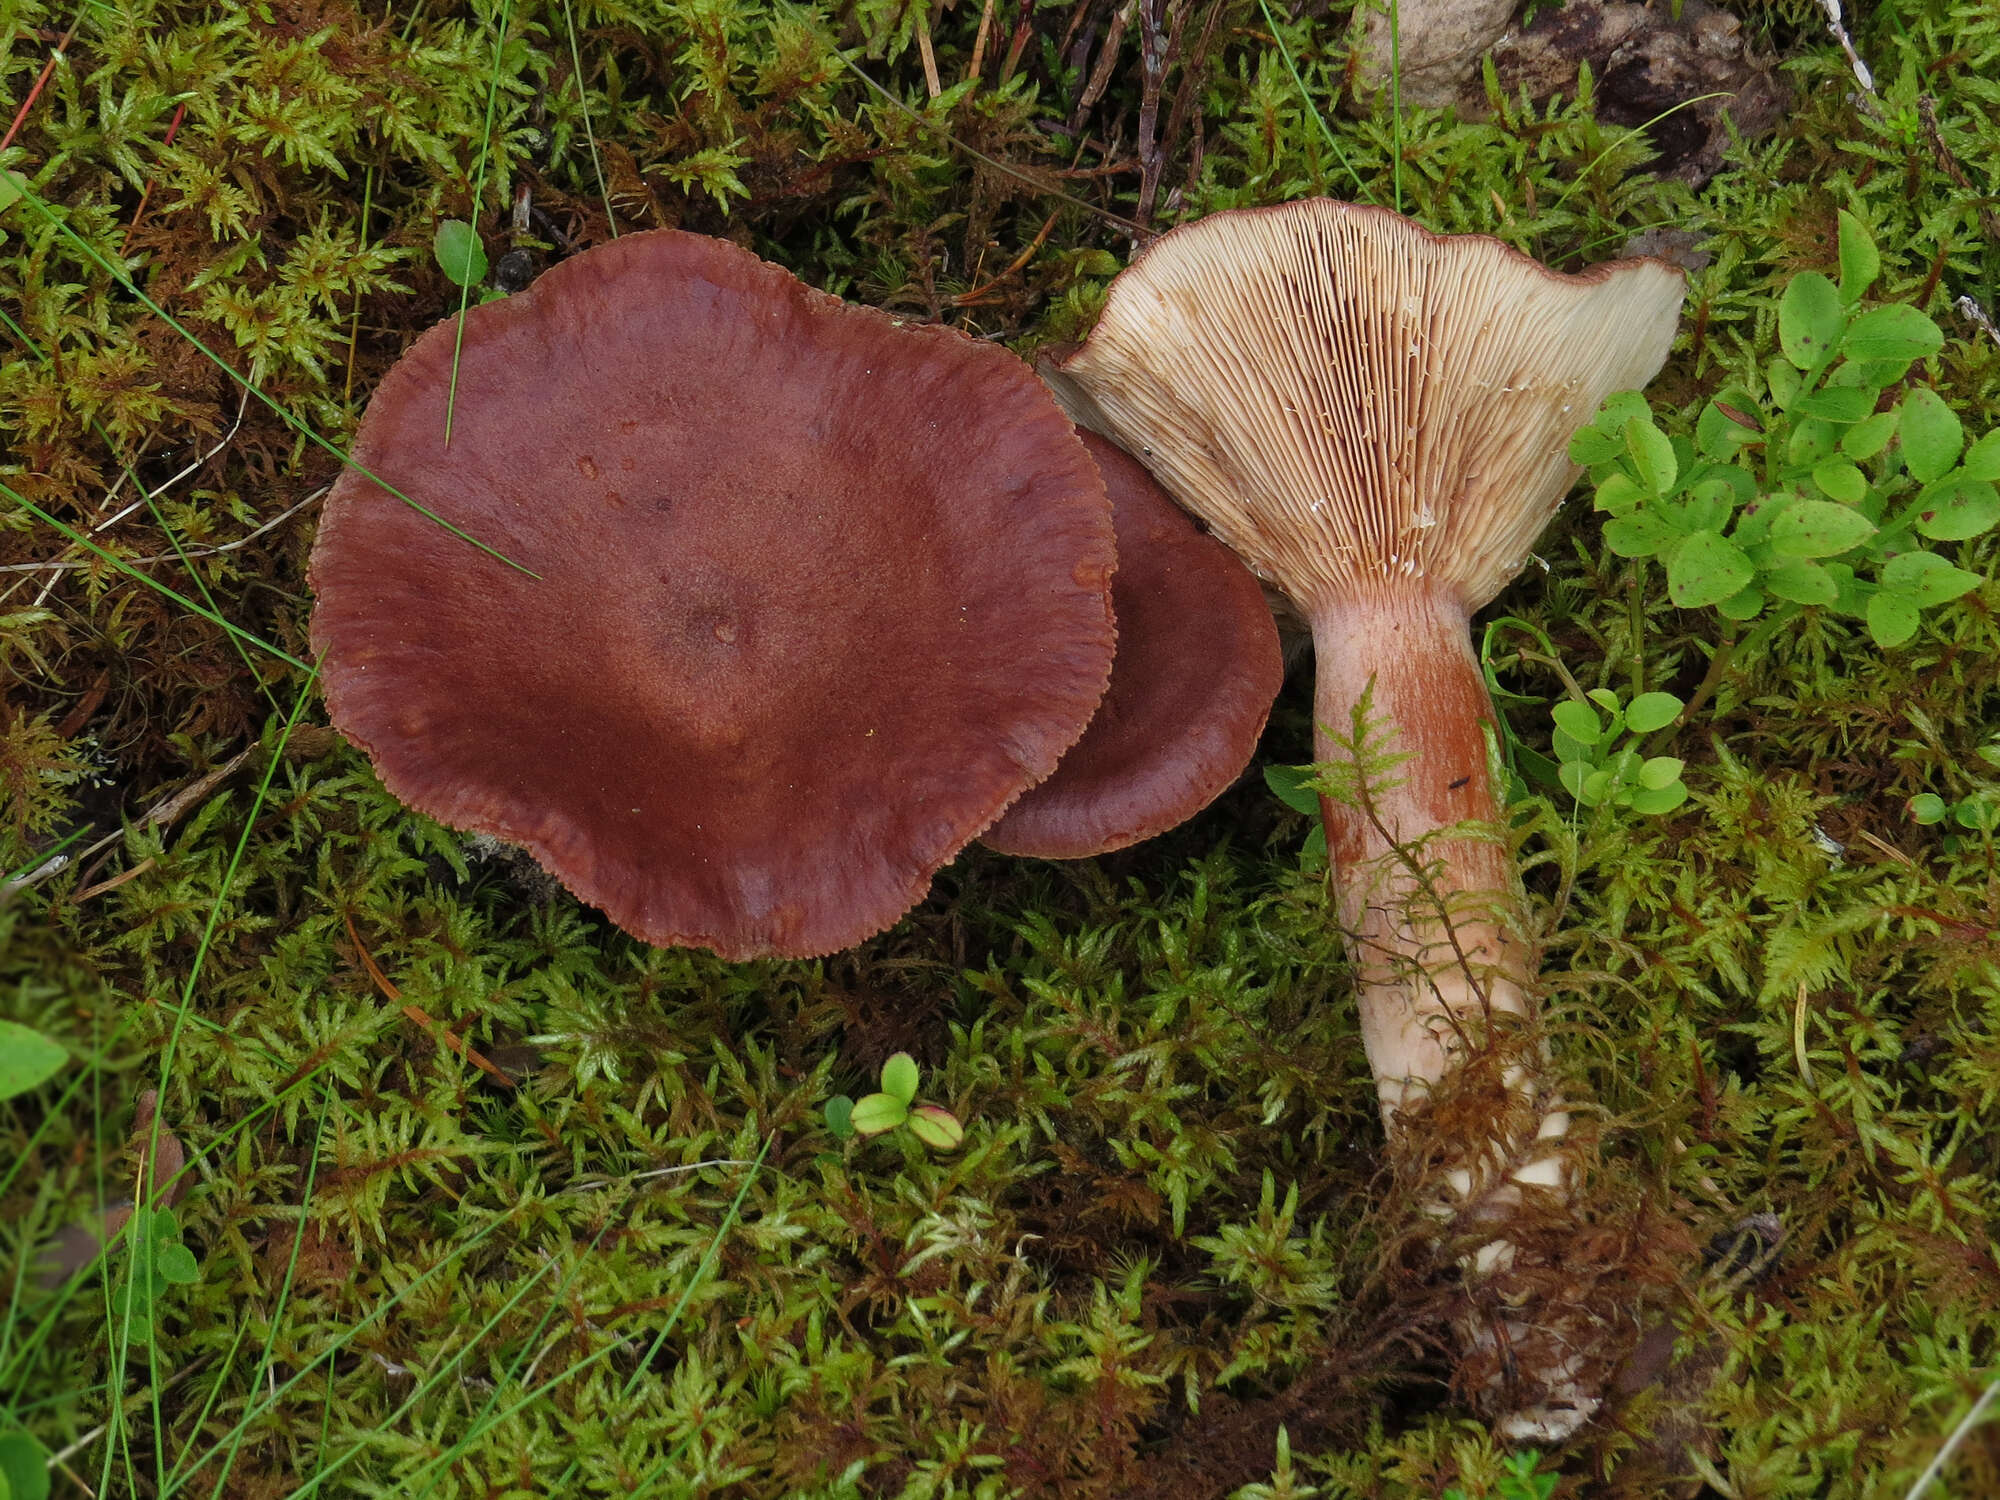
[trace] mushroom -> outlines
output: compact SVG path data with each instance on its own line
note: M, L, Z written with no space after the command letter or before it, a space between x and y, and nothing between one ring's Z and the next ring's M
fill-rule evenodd
M1083 730L1106 690L1115 637L1108 594L1115 553L1107 498L1089 454L1030 369L1002 348L841 303L729 243L671 230L626 237L555 266L526 291L465 315L450 446L443 441L456 338L450 322L425 334L379 384L326 508L311 562L314 644L333 721L368 753L388 790L438 820L524 846L573 892L648 943L706 946L729 958L828 954L887 927L926 893L933 874L1054 765ZM383 488L417 499L507 559L475 550Z
M1491 1401L1513 1403L1504 1427L1513 1436L1554 1442L1579 1427L1595 1407L1583 1314L1517 1253L1569 1198L1568 1112L1547 1078L1524 924L1492 762L1494 712L1469 638L1469 619L1515 576L1576 474L1566 442L1611 392L1650 381L1671 347L1683 294L1682 273L1660 261L1620 261L1564 276L1487 236L1437 236L1382 209L1313 200L1213 215L1163 235L1115 280L1095 331L1053 374L1070 414L1140 455L1167 489L1297 606L1310 623L1316 651L1316 754L1350 794L1323 798L1334 906L1356 970L1361 1030L1391 1142L1436 1166L1436 1213L1466 1227L1474 1243L1463 1264L1505 1311L1471 1336ZM1485 1085L1483 1118L1447 1096ZM1500 1391L1502 1365L1519 1370L1519 1383Z
M1058 859L1082 858L1127 846L1172 828L1204 808L1236 779L1251 758L1285 672L1277 631L1258 581L1229 549L1205 534L1134 458L1087 429L1080 434L1097 465L1111 501L1119 559L1111 590L1119 637L1109 690L1079 742L1064 755L1051 778L1026 792L980 841L1003 853Z

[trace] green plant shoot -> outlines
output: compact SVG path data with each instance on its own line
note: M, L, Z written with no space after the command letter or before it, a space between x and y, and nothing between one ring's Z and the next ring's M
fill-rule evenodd
M1905 386L1914 364L1944 346L1934 321L1909 305L1858 306L1879 269L1879 256L1858 219L1840 214L1840 282L1809 272L1790 281L1777 309L1780 354L1768 360L1754 386L1728 386L1704 407L1691 438L1663 433L1638 393L1616 394L1570 444L1571 459L1589 468L1609 550L1622 557L1656 559L1665 566L1670 599L1681 608L1714 608L1732 622L1749 622L1771 610L1766 629L1812 606L1860 619L1881 648L1902 645L1916 633L1921 613L1976 588L1982 579L1924 544L1977 538L2000 521L2000 431L1968 443L1960 419L1928 385Z

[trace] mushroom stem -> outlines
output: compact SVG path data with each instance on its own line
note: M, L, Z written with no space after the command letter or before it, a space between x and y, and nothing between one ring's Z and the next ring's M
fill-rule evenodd
M1500 1014L1531 1019L1526 952L1519 936L1512 861L1500 831L1502 811L1491 771L1488 729L1496 717L1470 642L1470 616L1448 589L1403 589L1338 595L1311 612L1316 653L1316 757L1354 770L1352 796L1322 800L1339 919L1350 936L1360 981L1362 1033L1388 1128L1446 1078L1466 1049Z
M1470 1231L1460 1267L1518 1309L1531 1299L1510 1283L1528 1188L1546 1189L1543 1206L1561 1213L1569 1194L1568 1113L1546 1076L1547 1052L1536 1030L1529 955L1489 742L1496 716L1471 644L1469 612L1452 590L1403 586L1347 591L1323 599L1310 611L1316 652L1316 758L1345 783L1343 796L1322 796L1335 909L1357 970L1360 1027L1387 1131L1398 1146L1415 1147L1435 1173L1426 1211ZM1570 1318L1547 1307L1523 1320L1469 1318L1463 1335L1491 1355L1503 1337L1520 1373L1536 1377L1544 1398L1512 1413L1502 1426L1516 1440L1553 1441L1570 1436L1598 1404L1573 1378ZM1426 1125L1425 1110L1443 1084L1481 1084ZM1462 1076L1476 1059L1493 1064L1471 1079Z

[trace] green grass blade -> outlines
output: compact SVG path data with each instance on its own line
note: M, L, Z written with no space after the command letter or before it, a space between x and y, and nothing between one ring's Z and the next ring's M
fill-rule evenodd
M510 20L511 0L503 0L495 34L492 71L489 83L485 121L481 139L471 206L470 221L475 241L489 153L491 147L500 81L500 72ZM454 343L447 395L443 440L446 447L450 444L464 328L471 287L469 281L459 283L460 303L454 329Z

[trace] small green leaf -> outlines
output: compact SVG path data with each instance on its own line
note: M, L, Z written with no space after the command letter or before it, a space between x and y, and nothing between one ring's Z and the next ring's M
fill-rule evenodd
M855 1133L852 1118L855 1105L850 1096L836 1095L828 1100L823 1109L824 1118L830 1133L837 1139L847 1139Z
M1897 426L1898 413L1892 410L1877 413L1850 427L1842 434L1839 443L1840 450L1853 460L1864 460L1874 457L1887 445Z
M1684 768L1684 761L1678 758L1662 756L1646 759L1638 769L1636 779L1641 787L1651 790L1662 789L1678 781Z
M1627 726L1636 734L1650 734L1671 724L1681 711L1684 702L1676 696L1665 692L1648 692L1635 697L1626 712Z
M1842 460L1830 460L1820 464L1813 470L1812 477L1815 484L1832 499L1850 505L1857 503L1868 493L1868 480L1853 463Z
M58 1072L68 1062L68 1053L59 1043L28 1027L11 1021L0 1021L0 1100L10 1099L37 1087Z
M854 1104L849 1120L855 1132L864 1137L876 1135L901 1125L909 1113L905 1103L885 1093L877 1093L864 1096Z
M1678 465L1672 442L1650 420L1634 418L1625 425L1625 442L1640 483L1656 497L1671 494L1678 474Z
M46 1500L50 1492L49 1455L40 1442L30 1433L17 1429L0 1434L0 1492L15 1500Z
M1615 516L1622 516L1632 511L1648 498L1647 494L1632 478L1621 471L1615 471L1606 476L1597 486L1594 499L1594 509Z
M1838 214L1839 293L1842 303L1850 306L1859 300L1876 279L1880 270L1879 254L1866 228L1859 219L1842 209Z
M915 1097L920 1081L920 1072L913 1058L907 1052L896 1052L884 1063L881 1073L882 1091L907 1106Z
M1930 793L1912 795L1906 805L1907 813L1916 822L1922 825L1931 825L1941 822L1947 814L1947 805L1940 796Z
M955 1150L963 1143L963 1127L953 1114L935 1105L921 1105L911 1111L907 1121L910 1132L927 1146L937 1150Z
M1857 423L1872 415L1880 395L1874 388L1847 385L1828 387L1802 396L1793 404L1793 410L1801 415L1843 425Z
M1629 802L1633 810L1644 815L1661 815L1678 807L1687 800L1688 792L1684 784L1678 781L1659 789L1643 788L1634 791Z
M1942 476L1956 460L1963 445L1963 429L1959 419L1936 392L1927 387L1920 386L1910 391L1902 402L1899 426L1903 456L1910 473L1921 482L1927 483Z
M1780 599L1804 605L1828 606L1837 603L1839 591L1834 579L1821 564L1803 559L1790 559L1765 570L1762 577L1763 586Z
M1283 765L1267 765L1263 771L1267 787L1286 807L1298 812L1317 816L1320 811L1319 797L1309 784L1310 768Z
M1943 346L1943 336L1937 325L1919 310L1906 304L1890 304L1869 309L1854 319L1842 340L1842 351L1848 359L1862 361L1909 361L1936 353Z
M1983 534L2000 521L2000 494L1992 483L1966 479L1955 483L1946 480L1950 487L1918 513L1914 523L1917 531L1929 538L1948 541L1964 540Z
M1866 610L1867 624L1871 637L1877 645L1886 648L1898 646L1908 641L1915 632L1919 622L1919 608L1907 597L1884 590L1869 598Z
M1752 414L1754 407L1749 398L1736 390L1723 393L1733 399L1725 400L1721 395L1710 401L1696 422L1696 443L1704 457L1719 460L1727 459L1744 445L1760 440L1762 433L1761 425Z
M174 1244L162 1247L156 1259L155 1264L159 1277L167 1283L179 1285L192 1284L200 1279L198 1264L192 1252L184 1245Z
M1779 308L1780 344L1788 360L1800 370L1811 370L1830 357L1841 337L1846 322L1839 294L1832 282L1817 272L1807 272L1794 277L1781 296Z
M1971 479L1987 481L2000 480L2000 429L1995 429L1974 442L1965 454L1962 464L1964 474Z
M1771 360L1766 369L1766 380L1772 402L1781 410L1788 411L1804 390L1804 380L1800 373L1785 358L1779 357Z
M1764 609L1767 600L1763 590L1751 585L1721 602L1715 607L1725 618L1740 622L1752 620Z
M1920 607L1930 607L1954 599L1978 586L1983 580L1979 574L1958 568L1935 554L1922 551L1901 553L1887 562L1878 576L1883 590L1908 599Z
M1814 558L1835 556L1850 550L1867 539L1876 529L1866 516L1848 506L1829 501L1798 500L1785 507L1772 523L1769 535L1772 549L1782 556L1794 558Z
M1651 511L1640 511L1633 514L1615 518L1606 522L1603 533L1606 545L1613 554L1622 557L1643 557L1654 556L1671 546L1683 534L1669 520Z
M1557 727L1583 746L1594 745L1601 736L1602 727L1596 712L1587 704L1571 699L1566 699L1556 704L1550 712Z
M1603 805L1613 791L1613 777L1610 771L1598 768L1584 777L1577 795L1585 805L1594 807Z
M1985 797L1974 795L1961 800L1953 810L1953 818L1961 827L1971 831L1991 831L2000 821L2000 808Z
M1595 769L1589 762L1580 760L1569 760L1561 763L1557 773L1563 787L1577 801L1582 801L1582 791L1585 780Z
M467 222L448 218L439 223L434 238L434 256L441 270L454 285L470 288L483 281L488 271L488 261L476 230Z
M1701 530L1684 537L1666 558L1670 600L1681 608L1695 608L1718 604L1744 590L1754 576L1753 566L1739 549L1714 530Z

